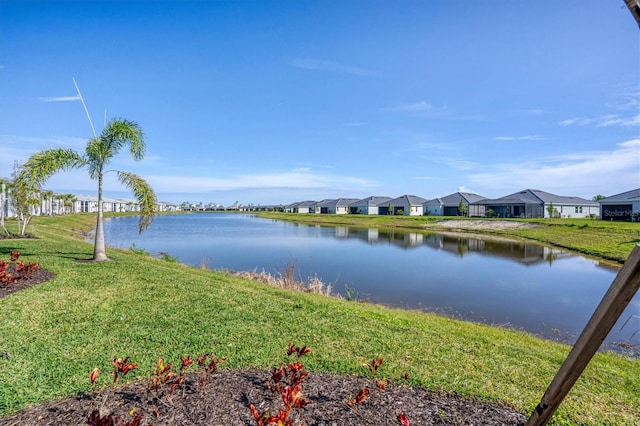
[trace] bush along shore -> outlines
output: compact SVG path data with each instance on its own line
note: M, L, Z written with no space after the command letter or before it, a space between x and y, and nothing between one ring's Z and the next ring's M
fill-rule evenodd
M58 217L39 217L33 220L32 231L37 238L0 240L0 256L5 257L16 250L27 265L32 261L56 277L0 299L0 375L6 379L0 389L0 424L8 424L11 414L37 404L79 394L91 395L97 389L111 386L109 374L102 374L93 388L88 377L95 367L107 372L114 360L125 360L126 355L139 366L134 373L117 378L128 387L143 378L142 389L147 392L160 356L163 360L184 360L186 355L215 354L226 359L218 372L251 371L266 372L283 362L282 352L292 341L313 349L303 362L310 379L315 374L367 378L368 382L351 388L341 407L351 401L354 410L362 410L360 390L367 384L372 396L378 391L366 365L380 358L384 363L375 379L384 379L391 385L474 401L512 407L524 415L531 413L568 353L569 346L540 339L526 333L465 322L434 315L341 300L319 294L277 288L224 272L190 267L125 250L108 249L111 262L94 263L80 261L91 257L91 246L82 240L93 227L94 215L73 215ZM605 351L596 355L553 418L552 424L640 424L640 360ZM246 403L248 424L259 424L248 404L253 404L259 417L268 409L252 399ZM410 415L407 409L380 423L402 424L398 414ZM278 415L278 405L272 406L268 415ZM250 384L259 385L262 381L251 379ZM638 237L627 233L627 241ZM123 408L135 411L135 404ZM305 387L305 399L311 389Z

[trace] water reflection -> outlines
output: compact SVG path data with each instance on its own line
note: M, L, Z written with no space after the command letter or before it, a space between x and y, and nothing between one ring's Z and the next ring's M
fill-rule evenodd
M375 228L368 229L344 227L335 227L335 237L339 239L357 239L372 244L387 244L403 249L417 249L423 246L447 252L462 257L469 253L503 258L526 265L532 265L544 263L551 265L558 259L574 257L576 254L566 250L547 246L502 238L487 236L475 236L461 235L453 233L447 234L413 232L402 230L382 230ZM596 262L595 265L617 273L617 267L607 263Z

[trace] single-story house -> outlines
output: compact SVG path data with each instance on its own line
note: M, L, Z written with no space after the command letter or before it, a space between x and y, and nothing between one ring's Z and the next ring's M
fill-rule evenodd
M366 198L352 202L349 206L350 213L353 214L378 215L379 211L378 204L388 203L392 198L384 196L371 196Z
M314 213L315 209L316 201L312 201L306 200L308 201L297 202L287 206L287 211L294 213Z
M599 206L597 202L573 196L561 196L534 189L525 189L525 190L496 199L486 199L476 202L473 211L475 216L517 217L526 218L572 217L579 218L587 217L599 214Z
M328 206L332 203L336 201L335 199L324 199L315 203L312 209L313 211L311 212L318 214L327 214L328 212Z
M474 193L456 192L447 196L426 201L424 204L424 210L425 214L440 216L477 216L478 205L474 204L487 198ZM461 201L465 207L463 212L459 210Z
M607 197L598 201L600 208L600 218L603 220L618 221L640 221L640 188Z
M336 199L324 200L316 204L315 208L315 212L319 214L346 214L350 213L349 205L358 199L352 198L340 198Z
M423 216L423 204L428 200L414 195L404 195L393 199L379 203L378 206L379 215L395 215L418 216Z

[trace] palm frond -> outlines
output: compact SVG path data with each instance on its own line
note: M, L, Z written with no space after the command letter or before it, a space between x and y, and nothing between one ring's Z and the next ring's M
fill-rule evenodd
M87 164L85 158L72 149L54 148L41 151L34 154L22 165L18 178L19 181L23 181L29 187L35 187L39 188L53 175L59 171L75 169L82 167Z
M98 179L106 162L113 156L112 148L100 138L91 138L88 142L85 151L88 162L89 174L92 179Z
M112 155L118 154L123 145L128 144L130 147L131 156L137 161L141 160L144 156L145 150L144 134L141 128L136 122L121 118L117 118L110 121L101 133L100 138L105 146L109 147Z
M157 204L157 198L151 186L141 177L133 173L117 171L118 180L132 191L141 209L141 215L139 223L139 232L142 233L151 223L156 212Z

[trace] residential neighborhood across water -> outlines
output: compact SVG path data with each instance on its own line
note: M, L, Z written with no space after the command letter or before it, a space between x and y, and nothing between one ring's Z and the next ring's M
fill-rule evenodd
M235 203L229 206L218 205L214 203L204 204L192 204L187 202L176 204L160 202L157 207L158 212L179 211L276 211L303 214L360 214L364 215L445 216L487 217L494 218L586 218L616 221L640 221L640 187L629 191L591 200L574 196L558 195L535 189L526 189L494 199L490 199L478 194L466 192L455 192L446 196L429 199L414 195L403 195L394 198L389 196L370 196L362 199L350 198L299 201L288 204L260 205ZM96 196L67 194L61 195L52 194L43 195L40 205L34 207L33 215L53 215L75 213L97 212L98 201ZM103 212L139 212L139 206L135 200L103 198ZM1 193L0 198L1 211L6 218L13 216L10 194Z

